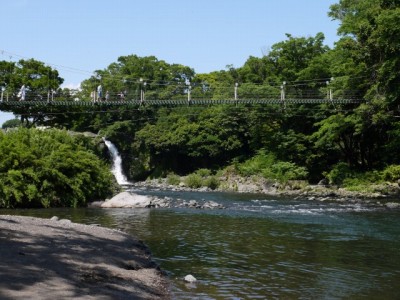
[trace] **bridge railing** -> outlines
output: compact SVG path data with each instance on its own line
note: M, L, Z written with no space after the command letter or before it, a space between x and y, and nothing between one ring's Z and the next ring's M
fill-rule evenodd
M314 104L333 103L338 104L359 103L363 101L362 99L357 99L353 98L347 99L296 99L288 98L283 101L280 99L239 99L235 100L229 99L214 100L210 99L191 99L190 101L181 99L176 100L172 99L168 100L155 100L149 99L144 101L136 100L129 100L99 101L95 102L91 101L65 101L61 100L49 101L40 101L36 100L32 101L17 101L13 100L0 102L0 108L13 107L46 106L79 106L83 107L106 106L174 106L197 105L203 106L212 105L251 105L258 104L269 105Z

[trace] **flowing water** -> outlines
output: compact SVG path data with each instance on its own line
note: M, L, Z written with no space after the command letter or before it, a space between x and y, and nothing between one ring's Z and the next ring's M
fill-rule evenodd
M125 185L130 184L126 177L123 173L122 168L122 159L117 148L116 147L113 143L103 138L103 140L105 144L108 149L113 160L113 165L111 171L116 179L117 183L120 185Z
M273 198L261 195L218 193L180 192L149 190L136 190L137 193L187 200L212 200L222 204L227 208L220 210L206 210L183 208L153 209L101 209L97 208L79 209L19 210L0 210L1 214L31 215L49 218L54 215L87 224L97 224L125 231L140 238L151 248L154 258L169 275L175 299L400 299L400 209L391 210L376 202L364 203L348 203ZM193 284L185 283L181 278L190 273L199 280Z

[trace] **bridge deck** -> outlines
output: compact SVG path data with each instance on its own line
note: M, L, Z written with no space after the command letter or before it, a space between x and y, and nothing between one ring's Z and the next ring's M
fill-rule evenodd
M142 105L149 106L185 106L189 105L200 106L218 105L225 104L263 104L267 105L296 104L341 104L360 103L364 100L356 99L336 99L332 100L326 99L287 99L283 101L279 99L250 99L228 100L194 99L196 100L146 100L142 102L139 100L115 101L99 101L95 102L91 101L61 101L57 100L53 101L0 101L0 108L1 110L9 108L40 106L74 106L93 107L100 106L104 107L111 106L116 106L137 107Z

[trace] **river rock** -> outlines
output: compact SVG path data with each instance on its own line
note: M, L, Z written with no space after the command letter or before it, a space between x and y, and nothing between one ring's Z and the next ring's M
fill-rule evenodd
M201 208L201 207L197 201L195 200L191 200L188 202L184 202L184 205L191 208Z
M223 209L224 207L224 206L214 201L208 201L204 203L201 207L201 208L206 209Z
M171 199L167 197L163 198L152 198L150 201L150 205L148 207L160 208L164 208L172 206L171 205Z
M171 199L167 197L163 198L152 197L143 195L134 194L127 192L123 192L104 202L99 202L95 205L91 204L90 207L114 208L165 208L171 206Z
M190 275L186 275L184 278L185 281L191 283L196 282L197 280L195 277L189 274Z
M325 178L324 178L320 180L317 185L320 186L328 186L329 184L329 180Z
M151 207L152 205L151 201L151 197L142 195L134 194L132 194L128 192L121 192L109 200L100 205L103 208L142 208Z
M386 207L391 209L395 209L400 208L400 203L392 202L388 202L387 204L386 202Z

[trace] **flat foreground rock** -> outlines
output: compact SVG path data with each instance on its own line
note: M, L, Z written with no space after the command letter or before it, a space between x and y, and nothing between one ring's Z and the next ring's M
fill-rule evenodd
M15 216L0 216L0 299L169 299L168 282L151 259L149 251L143 243L122 232L96 226L77 224L62 220L54 220Z
M101 205L101 207L106 208L145 208L150 206L151 202L151 198L147 196L128 193L129 192L121 192L115 196L111 199L105 202Z

